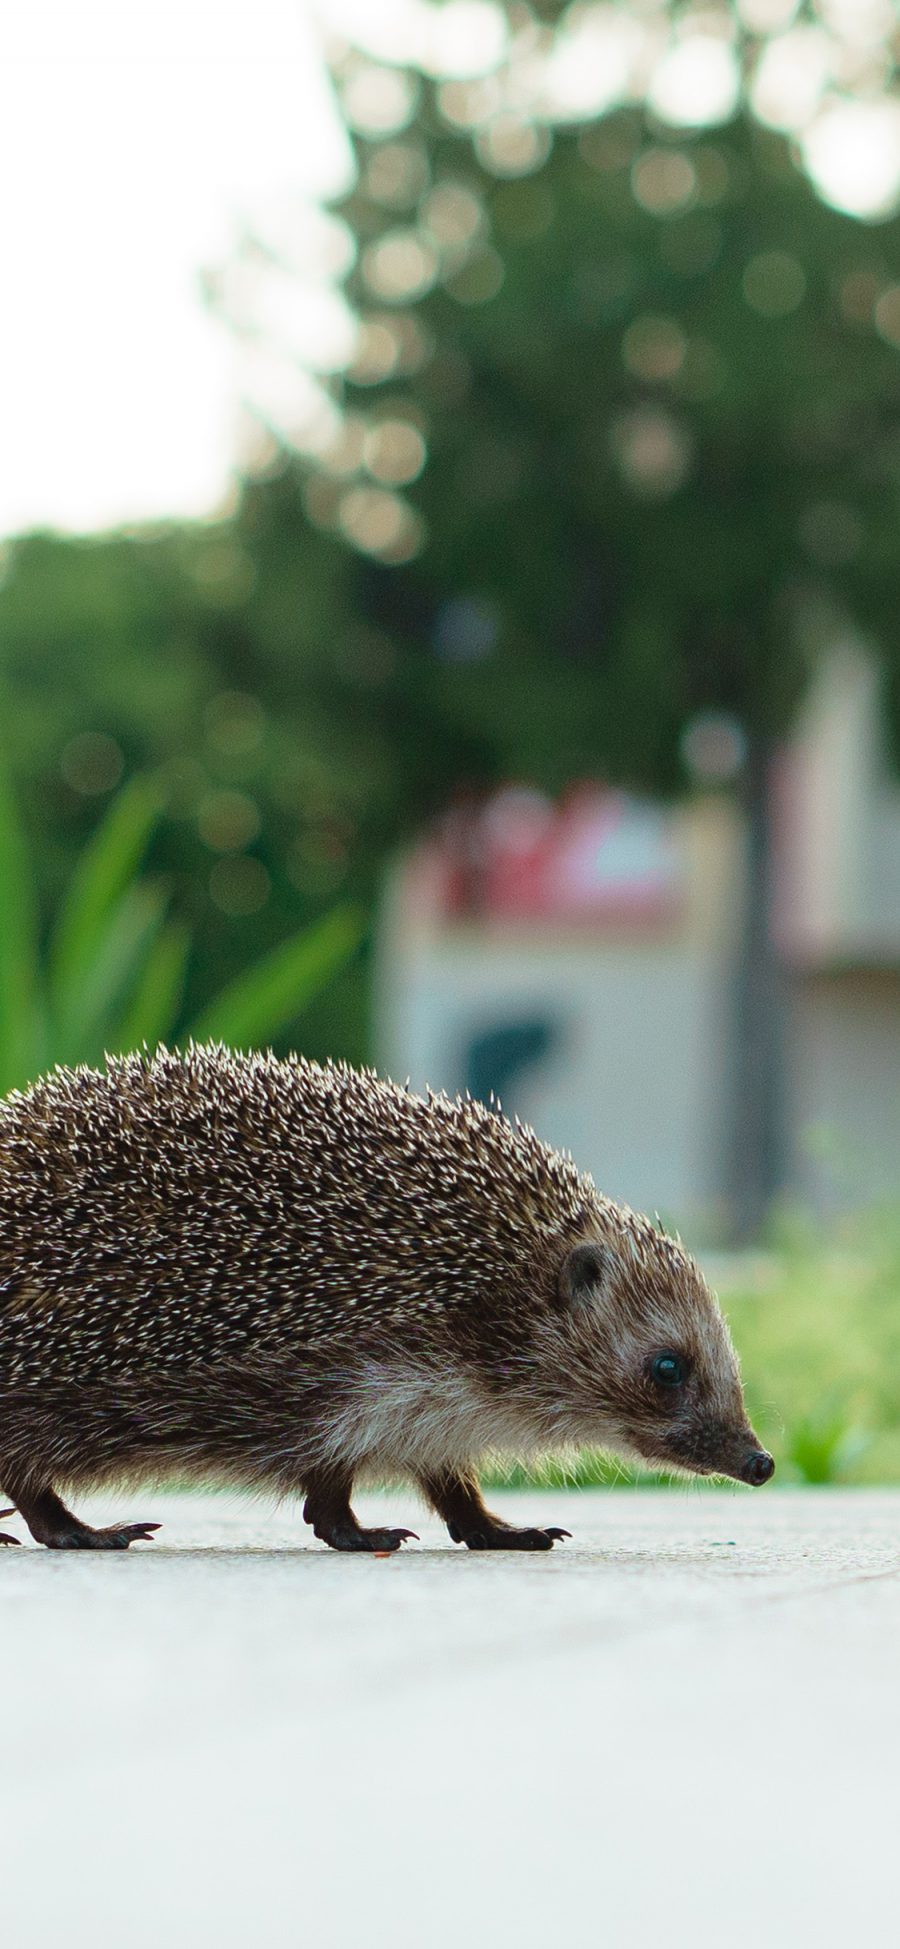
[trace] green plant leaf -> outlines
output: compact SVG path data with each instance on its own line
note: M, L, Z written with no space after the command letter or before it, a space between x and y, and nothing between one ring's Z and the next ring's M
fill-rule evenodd
M44 1057L44 1029L37 942L37 917L32 868L27 842L5 768L0 768L0 1094L26 1083L40 1070Z
M246 1048L268 1041L297 1015L349 959L361 942L365 925L364 915L355 907L344 905L332 911L320 921L292 937L225 988L201 1013L188 1032L195 1041L218 1040Z
M161 930L151 945L139 973L129 1001L117 1025L110 1030L106 1045L107 1053L127 1053L145 1043L151 1048L170 1034L179 1009L190 947L190 931L184 924L171 920Z
M52 1011L60 1027L70 1031L83 1019L84 995L110 914L129 887L164 801L159 781L149 775L135 778L119 793L81 857L71 879L50 946L50 998Z
M169 901L168 887L159 882L136 882L129 886L114 906L103 927L95 933L90 967L79 987L77 1011L73 1019L55 1024L56 1059L74 1063L101 1059L113 1026L121 1017L163 921Z

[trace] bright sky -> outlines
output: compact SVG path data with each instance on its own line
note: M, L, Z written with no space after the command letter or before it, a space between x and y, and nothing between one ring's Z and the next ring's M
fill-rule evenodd
M205 514L224 500L236 451L240 378L229 335L207 314L198 291L201 269L224 258L242 220L294 193L314 198L338 189L347 176L348 155L310 17L294 0L159 0L141 9L110 0L33 0L5 12L0 80L0 180L3 184L4 301L0 315L0 535L42 524L80 530L168 513Z
M346 319L327 279L327 236L313 206L349 180L349 153L323 63L313 0L159 0L143 9L112 0L33 0L4 12L0 92L0 176L3 198L4 303L0 315L0 537L40 525L85 530L172 514L202 516L225 506L242 435L241 393L249 383L257 399L303 381L251 357L205 309L199 290L202 271L226 262L242 224L268 231L279 248L288 223L301 274L290 286L290 342L296 348L346 340ZM486 0L450 0L437 13L419 0L317 0L330 22L360 25L375 53L410 47L444 71L488 64L500 52L498 15ZM885 183L889 201L900 188L900 110L885 106L880 124L860 129L858 107L837 105L805 129L808 161L832 199L874 214ZM734 74L728 47L699 33L661 58L650 91L658 112L674 121L714 120L734 103ZM797 128L815 109L795 106L822 52L790 30L794 0L738 0L744 14L762 9L776 33L757 105L764 121ZM581 8L578 44L566 48L579 102L589 73L610 74L611 40L628 16L600 5ZM849 32L866 16L891 0L853 0ZM682 110L687 98L708 107L695 116ZM304 200L311 206L305 230L295 216Z

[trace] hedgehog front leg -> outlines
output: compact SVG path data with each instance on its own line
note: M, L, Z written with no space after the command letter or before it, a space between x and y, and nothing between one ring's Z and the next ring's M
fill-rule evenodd
M156 1523L143 1523L94 1529L83 1523L68 1510L50 1487L17 1489L11 1484L6 1490L15 1497L15 1504L36 1541L52 1549L127 1549L133 1541L149 1540L160 1525Z
M549 1550L555 1541L569 1537L571 1533L559 1527L545 1528L515 1527L489 1512L482 1499L478 1482L474 1475L452 1472L438 1476L421 1478L421 1486L427 1498L447 1526L452 1540L472 1550Z
M396 1551L406 1539L418 1540L416 1533L400 1528L364 1528L357 1521L350 1503L353 1476L346 1470L313 1471L307 1478L303 1517L313 1528L316 1536L337 1550L377 1553Z
M14 1546L19 1544L19 1539L14 1536L7 1533L0 1532L0 1548L4 1545ZM15 1506L0 1509L0 1520L16 1513Z

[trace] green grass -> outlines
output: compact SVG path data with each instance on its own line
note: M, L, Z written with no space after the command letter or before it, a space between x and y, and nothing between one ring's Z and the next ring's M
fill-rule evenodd
M846 1223L838 1237L823 1245L810 1229L797 1224L775 1249L769 1271L749 1290L736 1287L721 1294L741 1359L748 1404L754 1424L775 1455L781 1479L805 1482L900 1482L900 1214L860 1217Z

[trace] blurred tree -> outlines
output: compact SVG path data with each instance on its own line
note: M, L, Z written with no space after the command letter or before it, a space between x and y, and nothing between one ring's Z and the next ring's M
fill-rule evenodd
M585 772L666 793L685 785L690 767L738 790L746 812L749 887L738 981L732 1197L736 1235L752 1236L782 1175L778 974L770 923L774 759L820 650L846 615L877 626L897 699L895 534L900 467L900 224L862 224L823 203L795 164L788 140L740 113L715 130L676 128L634 105L560 127L512 105L507 78L450 83L383 67L342 46L334 68L353 130L358 180L340 210L359 246L345 289L361 320L356 358L334 395L340 416L307 468L306 507L315 524L340 536L368 565L360 583L368 625L395 668L382 693L393 722L435 724L426 755L441 760L466 737L485 752L483 776L524 775L552 789Z
M316 672L321 644L333 641L346 608L347 563L337 545L302 525L296 486L271 484L267 498L269 540L253 559L255 502L248 492L238 521L160 528L82 540L38 533L9 545L0 593L0 667L11 727L6 741L11 778L24 814L37 885L39 938L50 932L85 842L98 830L121 777L151 770L159 788L159 813L148 842L148 866L166 884L174 915L192 937L179 1027L204 1017L214 996L266 952L275 952L297 929L323 921L339 898L370 901L378 854L355 843L364 737L323 702ZM345 956L346 967L304 1016L304 1044L311 1053L365 1056L364 973ZM285 496L294 498L288 590L268 573Z

